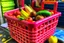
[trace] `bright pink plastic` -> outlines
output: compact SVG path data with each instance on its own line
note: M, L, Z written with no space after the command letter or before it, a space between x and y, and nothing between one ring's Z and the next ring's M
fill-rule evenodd
M44 43L44 41L50 37L50 36L54 34L58 21L59 17L61 14L60 12L57 12L53 15L46 18L32 23L22 20L23 21L16 19L18 18L9 17L8 14L15 14L13 13L18 11L18 9L16 9L5 13L5 15L3 16L5 16L7 20L10 33L11 37L17 41L19 43Z

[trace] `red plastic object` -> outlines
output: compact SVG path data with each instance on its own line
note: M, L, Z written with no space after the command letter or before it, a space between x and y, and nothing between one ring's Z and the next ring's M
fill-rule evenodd
M18 0L20 6L23 7L24 7L24 0Z
M32 6L35 10L40 11L38 10L43 10L44 9L44 5L47 4L53 4L54 5L54 9L53 10L55 14L57 11L58 5L58 1L54 2L56 1L53 2L52 0L51 2L49 1L46 2L42 0L41 7L39 8L33 7L35 6L35 2L36 1L32 0Z
M59 17L61 14L60 12L57 12L53 15L41 20L34 22L30 23L32 22L28 22L23 20L22 21L17 19L18 18L14 18L7 15L10 14L15 14L13 13L18 11L18 9L14 9L16 10L12 10L8 12L6 12L4 16L5 16L7 20L10 33L11 37L17 41L19 43L44 43L44 41L50 37L52 34L53 36L53 34L55 31L58 21Z

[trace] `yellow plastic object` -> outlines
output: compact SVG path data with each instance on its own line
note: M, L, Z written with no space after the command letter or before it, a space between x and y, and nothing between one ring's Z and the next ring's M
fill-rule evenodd
M2 35L4 34L0 34L0 37L4 36Z
M11 37L10 39L9 39L2 43L6 43L12 39Z
M30 9L31 7L32 13L31 12L30 16L33 15L31 16L36 16L36 12L29 4Z
M51 36L49 39L49 43L58 43L58 40L56 36Z
M25 19L29 17L29 14L25 11L22 9L21 10L21 16L25 18Z
M34 11L29 7L30 6L25 5L25 9L28 14L29 14Z
M29 8L30 7L32 11L36 13L36 12L29 4Z
M24 17L23 17L19 15L16 17L20 20L24 20Z
M29 15L30 16L34 14L35 15L36 15L36 11L29 5L30 6L25 5L25 10Z
M2 41L3 42L7 39L3 38Z
M36 6L40 7L39 2L40 4L40 0L36 0Z
M22 16L18 15L17 18L20 18Z

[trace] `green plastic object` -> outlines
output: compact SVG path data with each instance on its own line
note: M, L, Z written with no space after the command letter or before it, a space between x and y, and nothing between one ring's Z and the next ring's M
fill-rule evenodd
M4 2L5 1L15 1L13 0L0 0Z
M15 8L13 7L8 7L6 8L2 8L3 12L4 11L10 10Z
M3 10L3 14L4 13L10 10L12 10L14 9L10 9L8 10Z
M19 17L19 20L24 20L24 17Z
M42 11L38 11L37 14L38 15L49 16L51 16L51 12L50 12L47 10L40 10Z
M14 1L11 1L7 2L2 2L2 7L8 7L15 6Z

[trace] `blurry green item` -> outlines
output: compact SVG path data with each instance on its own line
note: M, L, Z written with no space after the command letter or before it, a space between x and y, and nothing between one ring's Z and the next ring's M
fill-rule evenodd
M42 11L38 11L37 14L38 15L49 16L51 16L51 12L50 12L47 10L40 10Z
M19 17L20 20L24 20L24 17Z
M19 15L16 17L20 20L24 20L24 17L22 17Z
M10 7L15 6L14 1L10 1L8 2L0 2L2 3L2 7Z
M3 16L5 12L6 12L8 11L3 11Z
M0 0L3 1L15 1L13 0Z
M49 39L49 43L58 43L58 40L56 36L51 36Z
M12 10L14 9L10 9L8 10L3 10L3 14L4 13L10 10Z
M3 12L4 11L10 10L15 8L13 7L8 7L6 8L2 8Z

